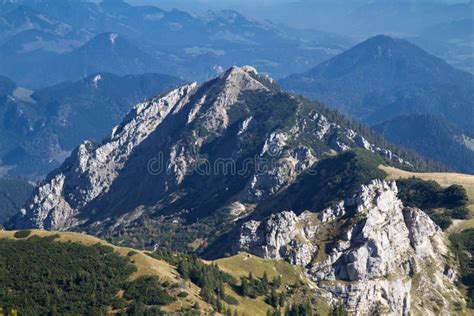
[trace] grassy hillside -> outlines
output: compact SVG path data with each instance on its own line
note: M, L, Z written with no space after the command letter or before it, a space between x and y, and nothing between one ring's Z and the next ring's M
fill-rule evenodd
M209 303L205 295L206 282L217 272L226 278L224 289L226 297L222 301L221 314L230 313L234 315L267 315L268 311L288 309L293 306L310 304L323 314L327 314L329 307L323 300L315 300L318 294L310 290L311 285L300 269L282 261L266 260L244 253L235 256L214 261L203 261L196 258L199 267L209 267L209 271L200 279L184 275L182 269L182 261L160 260L156 254L113 245L92 236L75 233L33 230L29 231L0 231L0 250L3 251L0 260L0 288L11 290L4 292L0 289L0 311L4 312L15 309L24 314L40 308L45 312L58 313L74 310L79 313L92 308L98 314L125 312L129 315L141 315L144 310L186 314L212 313L216 308L216 301ZM246 293L242 294L242 282L250 282L260 289L266 283L266 290L255 295ZM172 254L178 258L192 258L183 254ZM272 307L272 300L278 298L276 308ZM97 298L98 289L104 293Z
M387 173L389 179L394 179L414 177L420 178L424 180L433 180L437 182L443 186L448 186L454 184L459 184L464 186L472 198L474 204L474 175L471 175L459 173L448 173L446 172L432 173L410 172L387 166L378 167Z
M462 185L466 190L468 194L469 198L469 206L474 212L474 175L463 174L459 173L428 173L410 172L402 170L393 167L383 166L378 167L389 175L386 177L389 179L395 179L415 177L425 180L431 180L435 181L444 187L456 184Z
M37 230L33 230L27 238L17 238L14 231L0 231L0 246L4 248L10 242L14 241L17 249L23 249L19 244L28 242L37 246L34 250L39 255L22 262L28 270L26 274L29 278L31 271L35 271L37 265L41 265L45 261L40 256L42 248L49 243L62 244L68 247L75 246L71 249L60 247L55 249L62 254L61 265L70 271L70 275L65 274L64 278L84 273L78 263L91 256L91 260L87 262L88 266L93 262L106 262L110 268L104 267L103 272L110 277L103 284L109 283L116 275L116 267L113 263L104 261L105 253L99 252L102 257L97 257L94 253L90 254L89 250L100 245L111 250L122 259L121 264L134 266L125 280L129 285L145 276L158 277L160 282L169 284L165 291L176 300L159 308L164 312L177 312L191 309L195 307L203 311L210 311L210 306L199 297L199 288L193 284L180 278L174 267L163 261L152 258L144 252L122 247L114 246L94 237L73 233L65 232L57 233ZM53 288L61 294L61 286L57 284L51 284L53 279L44 278L41 286ZM122 297L127 286L121 284L121 289L116 293L116 297ZM0 307L7 305L8 299L0 295ZM4 255L0 260L0 271L5 267L11 266L2 262ZM16 260L26 259L21 254L28 254L22 250ZM80 285L76 285L75 292L82 292L88 289L81 289ZM179 297L178 294L184 290L188 293L187 297ZM37 243L34 237L42 237L41 243ZM112 310L113 306L101 306L108 310ZM53 259L55 255L51 253L47 254ZM44 270L55 269L45 266ZM124 281L118 277L116 281ZM39 300L44 299L39 294ZM77 254L77 257L69 258ZM19 306L25 306L20 302ZM61 309L56 311L61 313Z
M302 299L309 294L307 292L311 287L311 283L304 275L303 270L284 261L268 260L246 253L240 253L234 256L217 260L212 262L217 264L221 270L237 278L246 277L250 273L257 277L261 278L265 273L270 280L276 277L281 277L282 288L291 288L296 284L300 284L301 294L296 293L296 296L301 295ZM249 310L253 311L254 315L260 314L264 314L268 308L268 304L262 299L253 300L242 296L237 296L239 303L239 311L245 312ZM328 315L330 307L323 300L319 300L315 306L319 315Z

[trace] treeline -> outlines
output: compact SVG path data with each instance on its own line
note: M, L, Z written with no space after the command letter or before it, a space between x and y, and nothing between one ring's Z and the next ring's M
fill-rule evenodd
M14 234L15 240L0 239L0 315L71 315L108 315L112 309L116 315L164 315L160 307L171 304L179 298L187 297L187 292L174 293L173 284L156 276L143 276L131 281L130 276L137 270L131 259L138 253L130 251L127 256L118 255L112 247L98 244L90 246L69 242L55 242L59 235L53 235L46 237L31 236L31 230L22 230ZM199 315L199 305L187 310L186 315Z
M390 150L392 153L397 155L410 162L414 167L410 168L406 165L402 165L392 160L390 164L403 169L409 169L412 171L434 171L441 172L448 171L448 168L444 165L436 161L420 155L414 151L395 145L390 142L377 132L371 128L366 126L347 117L338 111L330 108L318 102L312 101L302 98L299 99L303 102L310 102L316 106L318 112L322 114L328 118L328 120L340 125L351 129L363 136L371 143L382 148Z
M172 265L176 266L178 272L183 279L189 280L201 288L200 293L201 298L210 304L214 309L220 313L230 313L235 314L235 307L233 311L229 306L239 305L237 299L227 294L225 290L226 284L234 287L237 281L230 275L221 271L215 264L211 265L206 264L194 254L190 255L182 253L173 252L166 249L160 249L149 255L155 258L166 261Z
M179 298L186 298L189 294L184 291L176 292L176 285L155 276L143 276L130 281L130 277L136 270L131 258L138 254L131 250L126 257L117 254L112 247L98 244L90 246L69 242L57 242L58 234L45 237L32 236L31 231L25 230L14 233L15 239L0 239L0 314L12 315L106 315L112 311L118 315L165 315L160 307L171 304ZM239 302L236 295L229 295L230 289L245 297L254 298L262 297L269 306L269 314L290 316L295 315L315 315L315 302L301 292L303 284L283 285L281 276L274 277L270 280L265 272L259 279L251 274L238 280L220 270L216 264L207 264L194 255L173 252L166 250L159 250L149 255L155 258L164 260L175 266L181 277L194 283L200 288L200 296L218 312L227 316L238 315L237 309ZM183 315L200 315L198 302L185 310Z
M157 259L163 260L177 267L177 270L182 278L189 280L201 288L200 295L204 300L212 305L215 310L225 315L238 315L236 308L239 303L237 299L226 292L226 287L232 288L235 292L241 296L255 299L262 297L267 304L271 306L267 313L268 315L291 316L307 316L316 315L315 310L315 305L310 303L309 298L295 297L296 291L302 287L302 283L283 287L282 278L279 276L275 276L270 280L266 272L260 278L256 277L250 272L247 277L242 277L238 280L226 273L222 272L216 264L206 264L194 255L173 252L166 249L159 249L149 255Z
M427 213L434 222L444 230L448 228L452 223L452 219L468 219L471 213L467 207L469 200L465 188L460 185L454 185L444 188L434 181L428 181L413 177L406 179L401 179L397 180L397 185L399 189L398 197L400 198L405 206L420 208Z

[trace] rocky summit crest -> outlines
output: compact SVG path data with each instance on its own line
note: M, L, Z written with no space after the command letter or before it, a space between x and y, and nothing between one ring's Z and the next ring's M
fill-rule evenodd
M261 202L292 182L298 174L323 157L324 152L340 152L359 147L380 153L391 159L404 162L389 151L368 142L364 137L353 130L330 121L321 111L323 107L299 99L283 92L271 78L259 75L252 66L231 68L212 80L199 85L195 83L188 84L135 106L124 119L100 145L87 140L76 149L60 168L52 172L23 210L23 215L16 220L15 227L33 227L62 230L87 225L120 222L129 222L127 214L146 208L153 213L164 214L168 206L183 208L183 212L199 218L231 205ZM217 158L232 159L231 171L243 163L244 158L265 157L277 158L273 167L265 172L246 170L245 174L234 173L222 176L213 170L207 175L189 174L202 157L215 166ZM195 192L199 198L193 201L192 205L207 204L211 196L198 194L196 189L188 187L188 181L205 178L217 185L231 186L232 190L219 196L215 206L206 214L199 214L202 210L189 209L188 197ZM314 136L317 146L304 144L303 137ZM161 169L159 174L150 169L159 157ZM136 214L134 220L142 215Z

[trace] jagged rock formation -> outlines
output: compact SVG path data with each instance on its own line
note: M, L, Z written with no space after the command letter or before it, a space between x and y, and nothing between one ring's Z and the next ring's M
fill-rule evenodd
M406 315L420 313L424 315L449 314L454 310L453 302L463 303L461 296L454 286L452 271L448 265L449 254L443 240L443 233L424 212L418 209L404 207L397 197L397 188L395 182L375 180L367 185L363 185L354 196L318 213L305 212L299 215L289 211L273 215L263 221L251 221L243 224L238 242L238 248L266 258L287 260L291 263L304 267L308 275L327 295L333 301L342 300L350 311L360 314L377 314Z
M354 130L359 125L345 126L347 122L330 121L326 115L332 113L319 104L292 96L282 91L271 78L258 75L256 69L248 67L232 67L215 79L200 85L194 83L185 85L166 94L137 105L100 145L87 140L75 150L62 166L50 174L24 208L22 216L17 217L12 226L19 228L33 227L56 230L83 230L108 237L127 239L124 235L139 236L142 247L160 241L159 228L172 222L174 227L182 227L203 218L212 218L225 221L232 226L236 219L246 215L275 194L292 184L299 175L323 158L354 148L363 148L398 163L409 164L378 144L369 142L363 134ZM204 239L215 237L214 229L208 225L209 230L200 229L194 234L185 234L191 243L197 237Z

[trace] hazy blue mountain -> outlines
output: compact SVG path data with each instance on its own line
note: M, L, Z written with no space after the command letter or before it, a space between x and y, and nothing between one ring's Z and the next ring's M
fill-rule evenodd
M94 3L75 0L60 1L44 0L20 0L21 7L12 8L0 2L0 20L10 21L7 26L0 28L1 45L0 50L5 62L0 65L0 72L12 78L23 86L37 88L66 79L76 80L97 71L110 71L118 74L137 73L144 70L167 73L188 79L203 80L214 76L224 69L236 64L251 64L277 78L296 72L303 71L347 48L349 42L343 38L326 32L306 31L301 32L269 22L257 22L231 10L204 13L197 15L177 10L166 11L153 6L133 6L121 1L109 1ZM113 48L109 45L108 36L113 33L118 34L117 44ZM26 24L27 20L35 21L32 25Z
M148 54L139 48L136 44L113 32L108 32L97 35L83 45L62 54L45 53L39 54L40 53L29 54L22 66L18 67L16 60L22 56L17 54L9 55L14 59L11 63L5 64L1 67L4 73L14 73L15 77L12 79L19 80L23 85L30 86L44 86L54 84L66 80L76 80L98 72L111 72L119 75L132 74L137 74L149 72L156 72L168 68L169 72L173 71L158 59Z
M272 1L200 1L201 7L208 6L212 8L231 7L252 17L281 22L294 27L327 30L353 38L365 38L383 32L405 36L413 35L432 25L458 19L472 17L473 1L448 1L406 0L317 0L280 1L274 0ZM160 0L160 5L165 6L165 2L172 3L167 5L168 8L173 6L186 9L191 3L185 0ZM145 2L148 0L137 0L135 2ZM199 10L199 8L190 8L194 10ZM152 4L153 0L147 1Z
M396 117L373 127L377 131L387 139L395 144L400 145L412 150L416 151L425 156L441 162L460 172L474 174L474 140L463 133L460 129L441 118L425 114L410 114Z
M281 84L288 89L324 102L361 121L370 124L379 123L399 115L413 113L431 113L442 117L474 134L474 105L473 75L454 68L441 59L435 57L408 41L381 35L367 40L304 73L293 75L281 80Z
M474 75L454 68L442 60L429 54L408 41L381 35L374 37L319 65L305 73L289 76L281 81L282 85L291 90L324 102L360 121L370 125L384 123L376 127L387 139L415 150L422 154L439 161L457 170L474 172L470 163L464 164L471 156L470 151L458 141L463 134L472 138L474 134ZM414 115L422 113L429 114L440 118L436 120L426 116ZM430 149L420 145L425 142L434 146ZM406 123L399 116L408 115ZM446 144L452 151L442 149ZM425 127L422 132L421 126Z
M183 82L179 79L168 75L153 74L118 76L107 73L98 73L77 82L69 81L50 87L34 91L29 90L19 87L12 81L7 78L0 78L0 129L2 136L0 140L0 175L20 175L34 178L41 177L53 168L59 165L74 147L87 137L98 141L105 137L111 128L130 110L131 106L152 96L161 93Z
M34 187L33 185L26 181L15 179L0 179L0 226L11 218L10 217L17 214L24 203L33 191Z
M474 34L474 19L468 18L441 23L428 27L424 30L416 37L409 38L410 40L436 55L442 58L455 67L474 73L474 56L473 52Z

